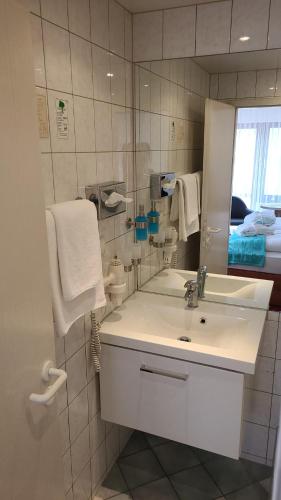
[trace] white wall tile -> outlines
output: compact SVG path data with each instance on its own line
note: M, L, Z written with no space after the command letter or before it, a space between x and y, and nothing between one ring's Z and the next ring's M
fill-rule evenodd
M157 11L157 12L138 14L134 15L133 24L133 45L134 59L135 61L158 60L162 58L162 39L163 17L162 11Z
M216 2L197 6L196 46L196 55L203 55L225 53L229 52L230 31L231 17L231 1L224 1L222 2Z
M65 492L66 492L71 488L72 484L71 462L71 459L70 450L68 450L63 457L64 480L64 484Z
M270 357L274 358L275 356L277 338L278 322L276 321L266 320L265 325L263 333L259 350L259 354L261 355Z
M58 418L59 418L60 431L62 438L62 454L65 454L70 445L69 429L68 418L68 407L66 407L60 414Z
M47 136L42 138L40 136L39 141L40 149L41 153L44 153L51 152L50 133L49 120L48 105L47 94L47 90L43 88L39 87L36 87L36 95L39 96L44 96L45 105L47 109L46 108L47 120L47 127L48 131Z
M67 382L68 402L70 403L79 393L85 386L87 382L86 373L86 358L85 347L83 347L78 351L70 358L66 362L66 369L68 377Z
M88 411L88 400L87 385L79 394L70 404L68 408L69 412L69 421L70 439L72 443L87 425L89 420Z
M194 6L172 9L164 11L163 43L163 57L167 59L169 58L190 57L195 55L195 29L196 7Z
M256 89L256 77L257 79L256 71L241 71L243 72L238 72L237 85L237 98L255 97Z
M67 0L41 0L41 14L43 18L64 28L68 28L68 19L67 4Z
M19 0L19 2L17 2L23 6L23 7L29 11L38 15L40 15L40 0Z
M219 99L234 98L236 97L237 75L237 73L221 73L223 74L219 74L219 88L218 95Z
M274 367L275 363L273 358L269 358L261 356L257 356L255 375L245 375L245 387L250 388L260 391L271 393L273 386L273 381Z
M278 329L277 347L276 350L276 357L277 359L281 359L281 322L279 322Z
M275 365L274 381L273 388L273 393L279 395L281 395L281 360L276 360Z
M101 418L100 412L99 411L91 421L90 424L91 447L91 453L94 454L104 440L105 438L105 423Z
M42 178L44 193L45 205L47 206L53 204L55 200L54 195L54 184L52 166L52 159L51 154L46 153L42 153L44 154L41 154L41 160Z
M77 181L76 160L75 153L56 153L52 155L53 165L54 179L55 199L56 203L73 200L78 196L77 187Z
M127 11L126 10L124 14L125 16L125 58L131 61L132 61L133 53L133 23L132 14L131 14Z
M254 455L261 457L266 457L267 446L268 434L268 428L263 426L257 425L253 423L247 422L243 422L242 451Z
M96 154L97 170L97 177L98 183L100 183L110 181L113 179L113 156L112 152L107 152L109 153L100 153ZM110 223L108 220L109 225L111 223L112 219L110 219Z
M89 500L91 496L91 470L90 463L88 463L82 471L77 479L74 483L73 486L74 500Z
M93 42L99 45L104 48L109 48L109 9L108 0L90 0L91 18L91 38Z
M277 72L276 87L275 96L281 96L281 70L279 69L278 68Z
M254 7L252 1L253 0L233 0L232 20L231 37L231 52L238 52L256 50L265 49L267 44L267 37L269 13L269 8L270 0L255 0ZM248 36L251 38L247 41L240 41L239 38L244 36Z
M276 429L269 429L268 452L267 450L267 459L273 461L275 456L276 443L277 437L277 433ZM271 487L270 485L268 493L270 494L271 492ZM274 464L269 464L272 465Z
M270 425L272 428L276 428L279 427L280 415L280 407L281 397L273 394L272 398L271 415Z
M72 32L90 41L90 13L89 0L68 0L69 29Z
M112 105L112 151L124 151L126 148L126 111L124 107Z
M113 0L109 0L109 28L110 46L110 50L120 56L124 57L125 43L125 22L124 9L118 4Z
M281 46L280 20L281 14L281 4L280 0L271 0L270 7L270 18L269 25L268 44L268 48L280 48Z
M210 78L210 98L213 99L217 99L218 97L218 85L219 75L217 74L212 74Z
M89 412L89 420L91 421L93 417L97 414L100 409L100 393L99 378L97 374L90 382L87 387L88 389Z
M150 111L151 107L151 81L150 75L152 74L148 71L142 68L140 68L139 73L139 108L144 111Z
M69 33L63 29L43 20L43 34L45 54L46 75L47 85L48 88L68 92L72 92L71 70L70 57L70 50Z
M92 66L92 61L91 44L77 36L70 34L71 58L72 71L73 89L73 93L84 97L93 98L94 94L93 89Z
M94 104L93 100L81 97L74 96L74 111L75 125L76 147L76 152L95 152L95 133L94 110Z
M277 77L276 70L262 70L257 72L256 98L257 97L266 97L271 96L272 98L275 94L276 86L276 79Z
M111 73L114 75L110 78L111 88L111 97L112 103L121 105L125 107L126 101L126 97L125 93L126 89L125 84L126 86L126 68L124 59L114 55L111 55L110 59L111 67Z
M243 416L245 420L258 424L268 426L270 421L271 399L271 394L259 391L249 389L245 389L244 396L244 409Z
M97 178L96 155L93 153L77 153L77 167L78 185L78 189L87 185L92 185L97 183Z
M65 337L65 354L67 359L70 357L82 347L85 342L84 327L84 318L82 317L77 320L71 327L68 333Z
M112 151L112 119L111 104L95 101L95 119L96 141L96 151Z
M111 76L110 59L111 57L109 52L103 49L93 45L92 49L93 65L94 95L95 99L104 101L111 102Z
M89 426L87 426L81 433L76 440L72 445L71 449L72 467L72 474L74 480L79 476L81 472L90 460L89 432Z
M52 152L75 152L75 143L74 122L73 99L72 95L59 92L60 91L54 91L48 90L48 102L49 116L50 128L51 144ZM62 99L65 103L67 109L68 125L68 134L65 138L58 135L57 120L57 115L58 101Z
M41 18L36 16L32 15L30 17L32 42L33 54L34 75L34 79L35 85L42 86L46 86L45 66L44 59L43 46L43 42L42 23Z
M93 488L95 488L99 485L105 474L106 470L106 456L105 441L104 441L96 452L96 453L91 461L92 478L92 482Z
M125 61L125 90L126 94L125 95L126 97L125 102L127 107L133 107L133 66L131 62L130 62Z

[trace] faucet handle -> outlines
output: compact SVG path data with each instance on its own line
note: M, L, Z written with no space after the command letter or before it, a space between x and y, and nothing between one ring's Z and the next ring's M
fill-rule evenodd
M195 292L198 288L198 284L196 280L189 280L185 283L184 287L188 289L186 290L190 292Z

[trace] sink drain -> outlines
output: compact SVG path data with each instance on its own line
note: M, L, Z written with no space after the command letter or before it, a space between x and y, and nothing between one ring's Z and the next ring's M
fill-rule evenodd
M181 336L177 339L180 341L187 342L191 342L191 338L186 336Z

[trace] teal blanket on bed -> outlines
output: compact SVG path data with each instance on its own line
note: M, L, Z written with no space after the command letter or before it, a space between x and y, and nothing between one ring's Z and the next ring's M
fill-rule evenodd
M229 241L228 261L229 265L235 265L239 264L247 266L264 267L265 263L266 247L266 238L264 235L260 235L247 237L240 236L235 233L230 236Z

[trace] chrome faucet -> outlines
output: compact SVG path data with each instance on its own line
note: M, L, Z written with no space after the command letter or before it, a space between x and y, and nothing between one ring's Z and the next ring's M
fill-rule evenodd
M203 298L205 297L204 292L205 288L205 284L207 276L207 266L203 265L201 266L199 266L197 274L198 292L198 296L199 298Z
M184 297L187 302L187 308L197 308L198 306L198 282L195 280L190 280L186 282L184 286L186 289L185 297Z

